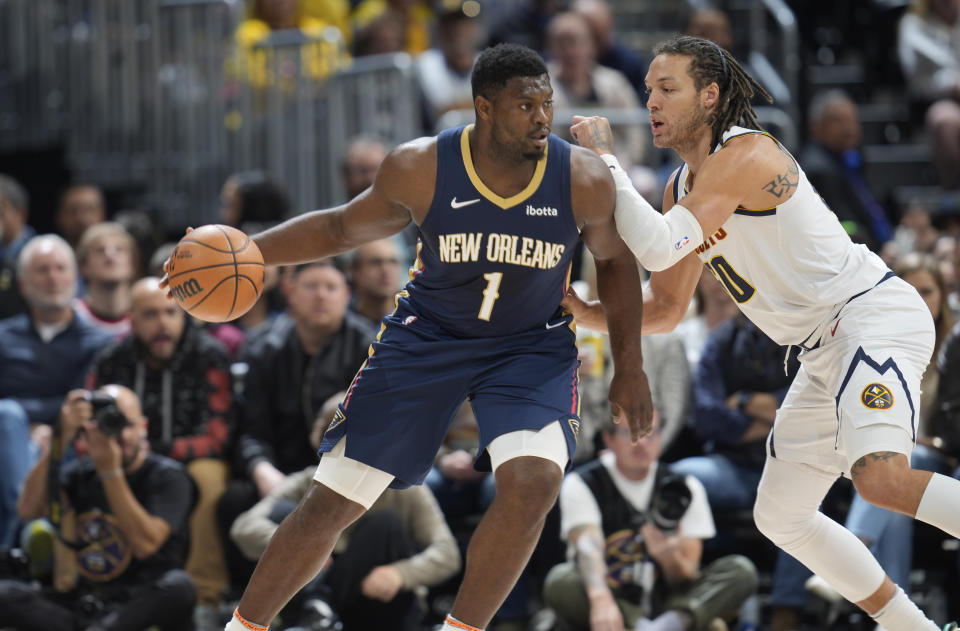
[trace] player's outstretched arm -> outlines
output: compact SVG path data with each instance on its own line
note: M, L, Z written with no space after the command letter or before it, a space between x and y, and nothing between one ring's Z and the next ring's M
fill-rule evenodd
M266 264L294 264L334 255L353 249L364 243L393 235L407 226L412 219L419 222L431 204L436 170L436 143L432 138L416 140L398 147L391 151L380 166L374 184L364 192L346 204L335 208L310 212L290 219L277 226L252 237L260 249Z
M704 234L712 234L733 212L739 204L735 186L728 181L721 186L707 187L711 195L689 209L678 204L672 214L662 215L639 195L628 176L612 153L613 139L608 121L601 117L581 117L577 116L570 131L581 145L598 153L610 169L616 183L617 197L616 220L618 232L637 259L647 270L656 271L666 269L678 262L702 243Z
M668 269L653 273L649 283L645 284L643 290L643 314L642 333L646 335L671 332L683 318L695 290L702 268L699 260L695 255L690 255ZM579 326L607 333L606 317L601 303L597 301L585 301L570 288L562 304L574 314ZM674 205L671 178L664 190L663 208L669 210Z
M605 165L592 154L579 148L574 148L571 153L572 204L584 241L596 259L598 293L606 316L614 367L614 374L609 393L612 413L618 422L627 421L634 441L650 431L653 411L649 386L642 369L641 334L643 309L641 280L637 263L617 233L613 218L615 195L610 177Z

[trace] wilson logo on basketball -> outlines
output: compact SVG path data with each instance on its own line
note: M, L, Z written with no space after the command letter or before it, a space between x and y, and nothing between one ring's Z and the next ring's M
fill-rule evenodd
M176 298L181 301L195 296L204 291L197 280L193 278L190 278L184 283L174 286L172 290Z

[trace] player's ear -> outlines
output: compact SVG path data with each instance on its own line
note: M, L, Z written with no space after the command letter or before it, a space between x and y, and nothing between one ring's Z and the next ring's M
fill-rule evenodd
M703 107L711 107L716 105L719 100L719 88L717 82L712 82L702 89L700 95L701 103Z
M476 113L478 119L482 118L486 120L492 120L492 115L493 105L492 101L481 95L476 96L474 101Z

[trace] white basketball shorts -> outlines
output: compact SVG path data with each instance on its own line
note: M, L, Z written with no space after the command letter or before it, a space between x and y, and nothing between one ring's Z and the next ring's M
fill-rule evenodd
M931 357L935 336L934 324L929 310L915 290L901 279L892 277L845 304L827 324L815 350L804 350L800 356L801 367L780 408L768 441L768 456L787 461L802 463L849 475L851 465L866 454L883 451L903 453L909 458L916 440L920 398L920 381Z

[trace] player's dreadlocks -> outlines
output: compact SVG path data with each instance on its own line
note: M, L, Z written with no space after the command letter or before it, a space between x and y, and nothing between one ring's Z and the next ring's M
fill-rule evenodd
M731 54L710 40L691 36L679 35L658 44L654 49L654 55L682 55L692 57L689 72L698 91L715 81L719 88L719 100L710 121L713 133L711 147L715 146L720 142L723 132L735 125L756 129L761 129L750 101L757 92L769 102L773 102L772 96L747 73Z
M492 98L494 92L505 86L508 81L515 77L537 77L548 73L547 68L540 56L533 50L525 46L511 43L501 43L482 52L477 59L472 70L471 79L473 97L481 95L488 99Z

